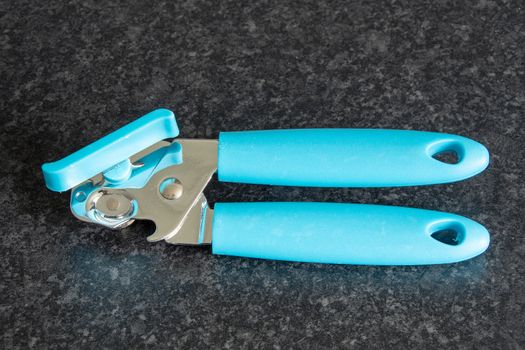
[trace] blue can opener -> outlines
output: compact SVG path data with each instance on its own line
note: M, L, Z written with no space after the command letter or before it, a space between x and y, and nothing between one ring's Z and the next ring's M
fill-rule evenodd
M414 208L362 204L269 202L265 203L216 203L211 210L202 192L216 171L220 181L273 185L334 187L368 187L425 185L458 181L478 174L488 166L489 153L483 145L464 137L447 134L417 131L370 129L309 129L221 132L218 140L176 139L171 143L165 140L177 137L179 133L174 114L167 109L158 109L68 156L58 161L44 164L42 168L47 188L60 192L72 189L70 206L73 213L80 220L99 224L112 228L122 228L137 220L152 220L157 228L147 240L186 245L211 244L214 254L305 262L380 265L412 265L450 263L475 257L486 250L490 239L487 230L479 223L458 215ZM436 159L435 155L446 151L456 153L459 161L454 165Z

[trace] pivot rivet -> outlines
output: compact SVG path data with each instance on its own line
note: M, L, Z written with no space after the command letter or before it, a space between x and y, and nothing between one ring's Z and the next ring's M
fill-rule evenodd
M162 196L166 199L170 200L174 200L178 199L182 196L183 192L183 187L181 183L177 180L173 178L168 178L161 183L160 190Z

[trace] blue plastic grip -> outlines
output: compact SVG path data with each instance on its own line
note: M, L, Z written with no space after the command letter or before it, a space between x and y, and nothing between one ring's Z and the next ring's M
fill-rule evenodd
M441 212L401 207L355 204L323 203L277 203L216 203L214 212L212 249L214 254L230 255L244 257L321 263L381 265L412 265L449 263L461 261L477 256L487 249L490 239L488 232L483 226L465 217ZM451 246L432 237L432 233L446 229L455 230L459 244Z
M46 185L50 190L62 192L70 189L98 174L126 161L129 157L162 140L178 136L179 130L173 112L166 109L157 109L128 124L121 128L89 145L58 161L44 164L42 168Z
M219 137L218 176L221 181L274 185L334 187L369 187L423 185L458 181L478 174L487 167L489 160L489 153L483 145L465 137L440 133L402 130L362 129L293 129L258 131L222 132ZM436 159L432 156L443 151L452 151L458 155L459 160L458 164L447 164Z

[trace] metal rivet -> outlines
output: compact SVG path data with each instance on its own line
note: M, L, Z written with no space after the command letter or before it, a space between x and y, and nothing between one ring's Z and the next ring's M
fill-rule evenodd
M174 182L169 184L165 185L161 193L163 197L169 200L172 200L177 199L181 197L183 193L183 185L177 182Z
M94 201L95 209L107 216L108 217L123 217L129 215L133 210L133 206L130 200L126 197L122 195L118 194L108 194L104 193L99 196L95 198L95 203Z
M80 202L82 202L86 200L86 196L85 192L81 191L80 191L75 194L75 199Z
M107 200L106 205L109 211L115 211L119 208L120 204L119 200L113 197L112 197Z

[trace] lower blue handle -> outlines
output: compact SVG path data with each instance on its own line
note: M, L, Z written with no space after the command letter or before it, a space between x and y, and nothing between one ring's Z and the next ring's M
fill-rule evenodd
M484 146L470 139L456 135L428 132L401 130L361 129L294 129L282 130L223 132L219 135L218 170L219 180L224 181L273 185L336 187L370 187L423 185L458 181L476 175L487 167L490 155ZM455 152L459 161L455 165L437 160L433 156L443 152Z
M212 249L214 254L230 255L245 257L306 262L344 264L389 265L413 265L451 263L468 259L477 256L487 249L490 239L488 232L483 226L465 217L441 212L401 207L354 204L322 203L280 203L216 203L214 212ZM433 233L449 229L458 236L454 246L434 238Z

